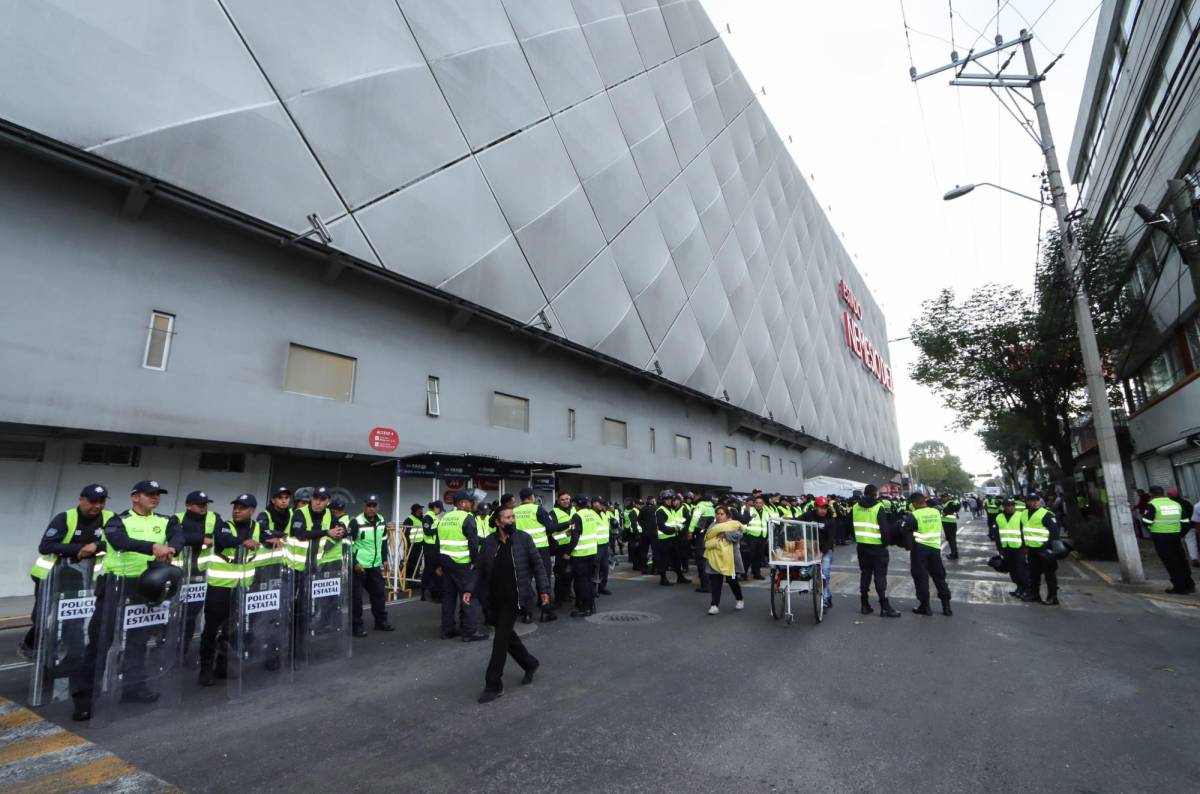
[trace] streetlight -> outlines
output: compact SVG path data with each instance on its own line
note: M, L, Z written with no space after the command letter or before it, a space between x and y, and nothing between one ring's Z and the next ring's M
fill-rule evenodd
M958 186L946 192L943 197L943 200L950 201L964 196L973 191L976 187L983 186L989 186L1022 198L1035 202L1042 206L1053 206L1041 200L1025 194L988 182L982 182Z

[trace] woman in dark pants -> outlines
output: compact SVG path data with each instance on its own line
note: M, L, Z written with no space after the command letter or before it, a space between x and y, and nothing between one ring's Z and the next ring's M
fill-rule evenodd
M481 704L497 699L503 692L502 675L507 655L511 655L524 671L523 684L531 684L539 663L525 647L514 629L518 614L533 607L535 601L531 580L536 580L537 601L543 608L549 605L549 582L541 557L530 535L514 527L515 520L512 507L502 507L496 514L496 531L486 538L479 558L474 585L462 597L464 604L469 605L473 597L481 597L495 629L492 652L485 676L485 688L479 698Z
M743 526L740 522L731 519L728 508L723 505L715 508L715 522L706 532L704 542L706 570L709 580L709 589L711 601L708 614L718 615L723 581L727 583L736 600L735 609L740 610L744 608L743 595L736 576L744 571L740 548Z

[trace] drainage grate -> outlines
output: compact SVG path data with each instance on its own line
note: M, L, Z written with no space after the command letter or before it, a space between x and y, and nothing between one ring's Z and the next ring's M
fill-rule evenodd
M613 624L650 623L659 621L660 617L651 613L632 611L613 611L604 612L588 617L587 620L592 623Z

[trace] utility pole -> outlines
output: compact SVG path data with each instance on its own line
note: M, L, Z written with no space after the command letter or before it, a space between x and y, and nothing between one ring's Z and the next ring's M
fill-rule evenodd
M1128 504L1128 492L1105 382L1087 292L1079 266L1081 254L1071 226L1073 218L1069 210L1041 87L1046 74L1062 56L1056 57L1042 73L1038 72L1032 49L1032 34L1022 29L1018 38L1006 43L997 35L994 47L977 53L973 49L961 60L952 52L952 63L919 75L914 68L909 72L913 82L949 69L956 69L956 79L949 81L953 86L977 86L1006 89L1033 106L1039 133L1034 133L1029 122L1021 125L1038 144L1043 152L1053 205L1058 221L1066 271L1075 287L1073 304L1086 382L1108 501L1109 515L1123 582L1138 583L1146 581ZM978 60L984 56L1001 52L1018 45L1023 49L1026 75L1004 75L1015 54L1015 49L996 72L992 72ZM966 74L965 69L973 63L981 67L986 74ZM1031 100L1016 92L1016 88L1028 88L1031 93Z

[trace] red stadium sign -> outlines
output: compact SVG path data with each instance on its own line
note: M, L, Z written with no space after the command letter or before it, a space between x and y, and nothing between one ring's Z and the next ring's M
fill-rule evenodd
M391 452L397 450L399 443L399 437L397 431L391 428L381 427L375 427L370 431L369 438L369 444L373 450L384 452Z
M894 391L892 373L881 352L869 339L858 323L863 314L862 305L844 281L840 279L838 287L840 299L849 307L843 313L844 340L849 350L862 361L863 365L889 392Z

